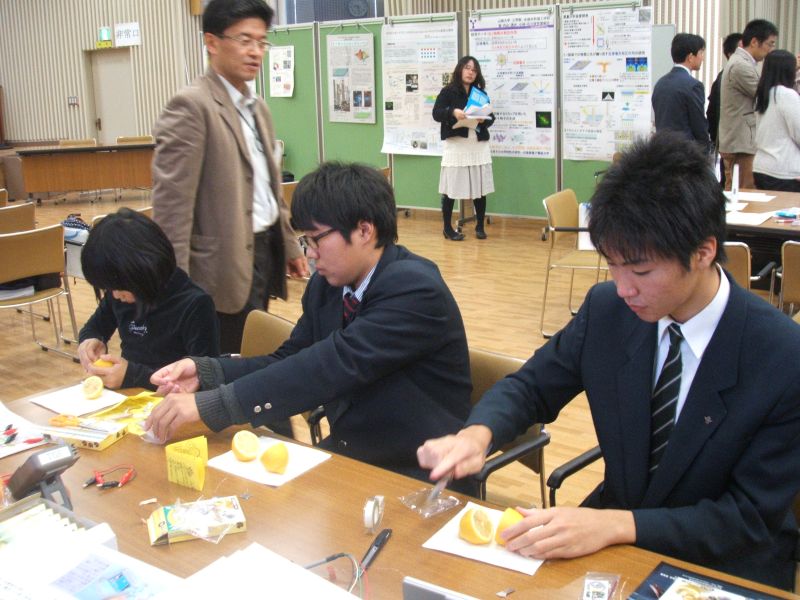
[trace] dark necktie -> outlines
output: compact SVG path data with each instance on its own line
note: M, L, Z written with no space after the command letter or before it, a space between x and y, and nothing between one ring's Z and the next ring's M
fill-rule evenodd
M355 317L360 302L352 292L346 292L343 298L343 326L347 326Z
M651 447L649 465L649 471L652 476L666 448L670 435L675 423L677 401L680 392L682 365L680 346L683 337L678 325L673 323L668 326L670 344L666 360L660 374L653 393L651 403Z

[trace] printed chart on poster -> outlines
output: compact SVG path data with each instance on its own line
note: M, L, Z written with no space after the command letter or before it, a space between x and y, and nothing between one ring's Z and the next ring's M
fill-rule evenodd
M477 14L470 17L469 24L470 53L479 61L496 120L490 129L493 156L552 158L555 154L555 138L557 130L555 121L556 85L555 77L556 45L555 10L531 13Z
M327 58L329 118L331 122L375 123L375 83L374 38L372 33L365 34L335 35L331 34L327 36Z
M453 19L448 21L396 22L382 26L382 39L384 112L384 133L382 153L425 155L441 155L440 125L432 119L432 109L440 90L448 83L459 57L457 41L457 21Z
M610 160L614 152L624 149L637 138L649 136L651 125L651 87L650 83L652 7L628 7L574 10L564 8L561 13L562 57L561 74L563 118L563 155L565 159L584 160Z
M269 91L270 97L292 97L294 90L294 46L273 46L269 52Z

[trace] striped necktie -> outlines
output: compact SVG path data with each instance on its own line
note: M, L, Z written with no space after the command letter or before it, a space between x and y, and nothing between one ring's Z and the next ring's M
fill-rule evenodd
M343 297L343 327L347 326L355 317L360 302L354 294L350 292L346 292Z
M651 477L657 467L668 443L669 437L675 423L677 401L680 393L682 366L680 347L683 337L678 325L673 323L668 326L670 344L666 360L660 374L653 393L651 403L651 445L649 465L649 470Z

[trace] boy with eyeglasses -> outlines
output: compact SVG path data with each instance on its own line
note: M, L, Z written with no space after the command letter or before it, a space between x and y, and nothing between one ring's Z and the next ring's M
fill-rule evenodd
M178 266L213 297L220 325L220 344L222 353L238 353L247 313L255 309L266 310L270 295L286 298L286 272L296 276L307 276L306 260L289 224L288 210L281 197L280 157L274 156L275 138L270 113L264 101L251 89L269 45L266 37L274 12L263 0L211 0L203 14L203 33L209 61L208 71L170 100L154 127L156 146L153 168L153 192L154 220L162 227L175 248ZM288 422L278 426L281 433L290 434Z
M435 264L397 244L396 208L392 188L380 172L368 166L326 163L300 181L293 195L292 220L301 231L308 256L315 260L317 269L308 284L302 303L304 312L288 340L272 355L246 359L183 359L156 372L151 380L166 396L146 423L160 440L171 438L182 424L200 420L217 431L233 424L250 422L254 427L324 405L331 432L320 447L422 480L428 472L418 467L415 450L426 438L458 432L470 410L471 383L467 343L460 310ZM473 495L478 491L473 479L460 480L455 487Z

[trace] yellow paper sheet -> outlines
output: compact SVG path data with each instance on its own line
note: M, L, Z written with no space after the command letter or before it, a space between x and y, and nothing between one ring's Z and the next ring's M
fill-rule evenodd
M208 451L207 440L204 435L165 446L168 475L168 481L187 487L202 491L204 485L206 465L208 461Z
M129 396L119 403L113 406L92 415L93 419L107 420L128 425L128 432L140 436L144 434L142 427L142 423L146 420L152 410L163 398L155 395L155 392L146 391L133 396Z

